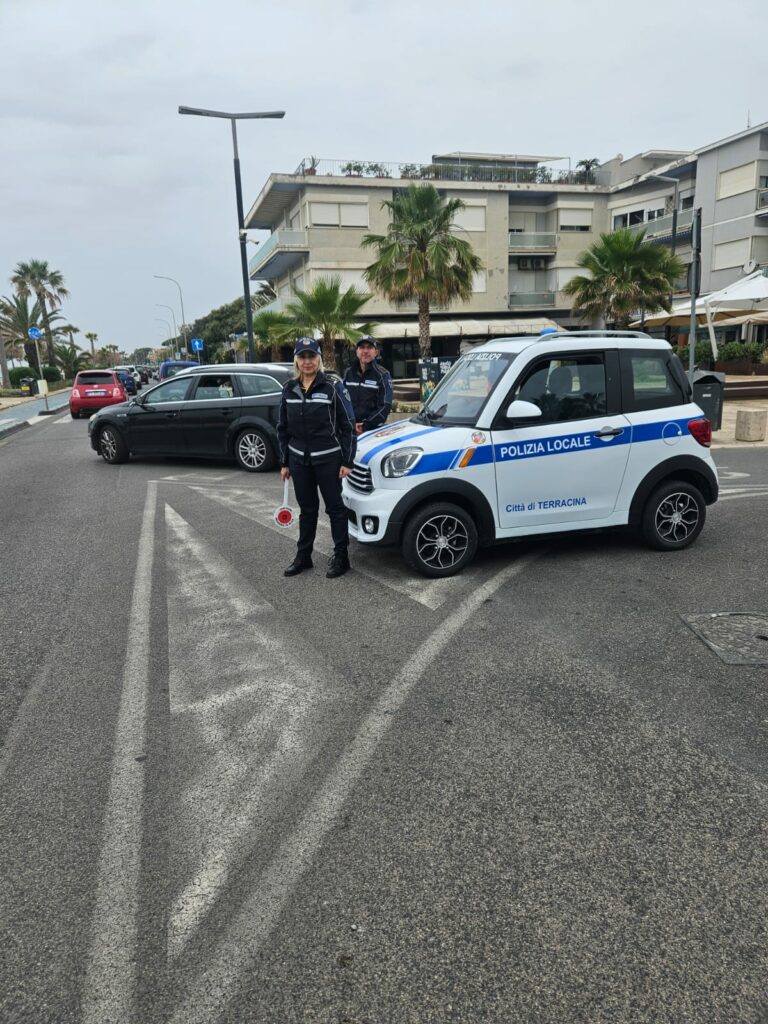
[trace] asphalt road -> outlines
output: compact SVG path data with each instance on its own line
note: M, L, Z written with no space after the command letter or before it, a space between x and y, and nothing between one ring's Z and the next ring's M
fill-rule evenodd
M492 1022L756 1023L767 1020L768 883L766 757L768 702L766 666L725 664L681 618L730 611L768 616L765 576L768 462L764 451L720 450L723 493L695 547L675 555L651 552L623 534L582 535L492 549L460 578L431 582L410 576L396 554L352 549L354 573L328 582L321 567L294 580L282 578L295 538L269 521L282 491L276 476L254 477L228 466L160 460L108 467L88 448L85 423L63 416L0 441L0 514L3 527L1 654L0 1019L9 1024L164 1024Z

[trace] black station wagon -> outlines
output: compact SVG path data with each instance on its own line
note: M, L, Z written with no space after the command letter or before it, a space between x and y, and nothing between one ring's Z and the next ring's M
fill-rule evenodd
M277 463L276 430L282 387L293 374L292 363L261 363L201 366L187 369L149 389L130 401L101 410L89 419L90 446L107 462L113 464L124 462L131 456L183 456L234 460L246 471L257 472L269 470Z

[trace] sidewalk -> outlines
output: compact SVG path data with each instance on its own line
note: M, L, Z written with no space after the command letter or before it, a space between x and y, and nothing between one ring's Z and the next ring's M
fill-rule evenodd
M761 448L768 447L768 437L762 441L736 441L735 436L735 429L737 412L740 408L768 410L768 399L745 400L727 400L723 406L722 428L713 434L712 449L724 447L753 448Z
M41 410L45 410L45 398L32 396L21 398L6 398L0 399L0 438L36 423L45 421L45 417L37 415ZM51 410L61 411L67 408L71 388L67 388L48 395L48 405Z

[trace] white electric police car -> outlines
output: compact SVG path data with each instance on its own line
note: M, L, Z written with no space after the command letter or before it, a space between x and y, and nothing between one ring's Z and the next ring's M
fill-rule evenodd
M718 478L710 452L711 425L696 404L680 361L667 343L637 332L585 331L493 340L464 354L441 381L417 416L359 436L355 468L342 487L352 535L360 544L399 545L407 563L426 576L441 577L458 573L472 560L479 545L536 534L625 526L635 527L653 548L678 551L694 541L705 523L706 507L718 498Z

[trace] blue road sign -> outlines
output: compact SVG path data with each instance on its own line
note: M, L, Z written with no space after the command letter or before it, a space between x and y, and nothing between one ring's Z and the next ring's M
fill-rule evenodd
M202 338L192 338L191 341L191 346L192 350L198 352L203 350L204 344Z
M33 340L39 340L42 336L42 331L38 328L33 326L28 329L28 336Z

